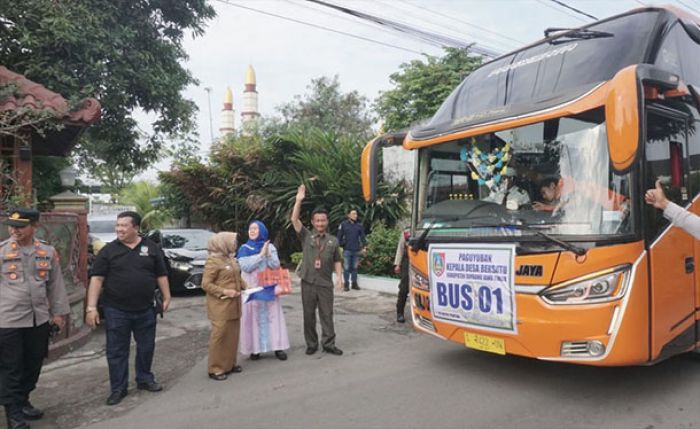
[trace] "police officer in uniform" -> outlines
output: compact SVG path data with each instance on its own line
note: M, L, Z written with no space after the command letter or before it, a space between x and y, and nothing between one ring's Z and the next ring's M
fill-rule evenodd
M29 429L26 419L35 420L43 417L43 412L31 405L29 395L34 389L39 377L44 358L48 355L49 335L53 325L60 330L64 327L65 317L70 311L69 304L57 253L53 247L38 240L34 236L39 218L39 211L21 208L11 212L4 222L8 226L10 238L0 243L0 255L2 259L2 270L0 276L0 362L0 401L5 407L8 429Z
M397 323L405 323L405 307L409 291L409 270L408 247L408 239L410 236L410 230L406 229L401 234L396 251L394 265L394 272L400 275L399 291L398 296L396 309L397 311Z

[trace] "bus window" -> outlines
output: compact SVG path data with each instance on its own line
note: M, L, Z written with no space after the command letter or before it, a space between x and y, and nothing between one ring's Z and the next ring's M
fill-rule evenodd
M696 87L700 86L700 46L692 40L684 30L678 32L678 42L680 53L681 64L683 72L683 81L687 84L692 84Z
M681 61L679 51L678 40L679 32L684 32L680 25L675 24L667 34L658 52L655 64L667 71L680 75L682 74L681 65Z
M673 171L672 160L674 151L680 151L681 157L685 148L686 136L686 122L653 112L647 112L647 135L645 144L646 170L645 189L654 188L656 180L660 179L666 184L665 189L667 197L676 204L683 205L683 189L685 185L682 180L676 179L676 184L681 186L673 186ZM646 226L650 240L654 239L668 226L669 222L659 211L650 206L646 205L648 223Z

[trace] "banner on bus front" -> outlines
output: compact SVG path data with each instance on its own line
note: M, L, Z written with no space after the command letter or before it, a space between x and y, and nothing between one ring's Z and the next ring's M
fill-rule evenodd
M429 274L431 297L430 301L433 318L439 321L461 326L512 334L517 334L514 278L515 244L431 244L429 248Z

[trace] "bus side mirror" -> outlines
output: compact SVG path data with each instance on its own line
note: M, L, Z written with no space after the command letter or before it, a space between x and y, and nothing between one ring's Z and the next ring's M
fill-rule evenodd
M605 105L606 127L608 142L608 149L613 170L623 171L631 166L637 153L639 138L639 102L637 73L635 66L630 66L618 72L610 82L611 87L608 93Z
M639 64L626 67L618 72L609 82L610 86L605 105L606 125L610 158L612 166L616 171L626 171L635 160L638 149L640 134L639 118L643 110L641 92L649 90L653 92L667 93L671 96L684 94L685 88L679 88L681 84L679 76L650 64Z
M386 147L402 145L407 133L396 133L394 134L388 134L379 136L367 143L361 155L361 172L363 196L366 202L370 202L376 200L377 186L377 180L379 165L379 149Z

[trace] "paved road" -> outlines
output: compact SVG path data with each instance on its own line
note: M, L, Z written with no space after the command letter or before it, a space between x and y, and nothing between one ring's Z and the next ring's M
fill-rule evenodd
M392 316L393 297L365 291L359 294L341 296L337 302L338 345L347 351L342 357L320 354L310 357L303 355L298 301L290 302L287 309L294 343L289 362L278 362L273 357L255 362L243 360L244 371L224 382L212 382L206 376L206 362L201 361L171 389L152 398L124 416L98 424L93 428L116 428L148 426L154 428L426 428L628 428L688 428L700 426L700 363L688 357L677 358L653 367L601 368L574 366L510 357L501 357L474 351L418 334L404 326L394 324Z

